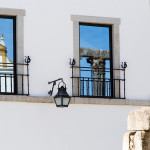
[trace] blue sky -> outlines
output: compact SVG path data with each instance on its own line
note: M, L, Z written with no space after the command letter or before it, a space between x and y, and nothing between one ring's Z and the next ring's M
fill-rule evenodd
M91 48L96 49L109 50L109 27L104 27L92 26L80 25L80 47Z
M4 36L5 45L7 48L7 55L12 62L13 60L13 19L1 18L0 19L0 38L2 33Z

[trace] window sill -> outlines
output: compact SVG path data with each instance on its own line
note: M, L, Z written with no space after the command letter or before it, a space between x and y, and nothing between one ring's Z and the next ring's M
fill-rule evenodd
M71 100L71 104L86 104L103 105L113 105L136 106L150 106L150 101L146 100L130 100L122 99L100 98L90 98L72 97ZM39 103L54 103L54 101L53 97L49 97L35 96L28 96L12 95L0 95L0 101L11 102L22 102Z

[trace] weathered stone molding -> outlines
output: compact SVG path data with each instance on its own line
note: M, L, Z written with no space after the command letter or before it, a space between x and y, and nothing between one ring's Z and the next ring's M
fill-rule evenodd
M110 52L106 50L95 49L85 48L80 48L80 56L85 57L100 57L104 59L109 59L110 57L110 53L109 55Z
M71 97L71 102L69 103L74 104L83 104L106 105L110 105L127 106L150 106L150 101L142 100L132 100L116 99L112 99L96 98L87 98L75 97ZM25 96L9 95L0 95L0 101L17 102L25 102L42 103L54 103L54 98L52 97L33 96Z
M124 136L123 141L123 150L150 150L150 107L144 107L146 108L141 108L131 111L128 116L128 130L133 131L128 133L127 132Z

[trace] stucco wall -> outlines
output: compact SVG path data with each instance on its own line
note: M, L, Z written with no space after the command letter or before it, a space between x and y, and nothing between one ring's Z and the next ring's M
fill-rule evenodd
M109 17L115 17L121 19L120 31L120 47L121 61L128 61L128 67L126 73L126 99L136 99L150 100L150 94L149 90L150 80L149 78L150 74L149 67L150 63L149 58L150 51L149 53L150 46L149 42L150 36L150 20L149 22L150 15L149 0L93 0L57 0L53 1L47 0L38 0L38 2L35 0L11 0L3 1L5 0L0 0L1 7L25 9L26 10L26 14L24 22L25 46L25 50L24 54L31 56L32 61L30 67L30 91L31 95L47 96L47 93L49 89L47 82L61 77L63 78L67 85L69 93L71 94L71 72L69 64L69 58L73 58L73 29L72 22L70 19L71 14L94 16Z
M122 150L122 143L123 135L126 131L127 121L126 122L129 111L137 107L122 106L122 107L117 106L83 105L71 104L68 108L62 109L56 108L54 104L31 103L17 102L0 102L0 149L5 150L42 150L40 149L47 150L97 150Z
M24 42L25 50L24 55L30 55L32 60L30 67L30 92L32 96L48 96L49 86L47 82L62 77L66 83L68 88L69 94L71 94L71 72L68 59L73 57L73 26L70 17L72 14L79 15L109 17L121 18L120 31L120 61L128 61L128 67L126 73L126 98L136 100L150 100L150 92L149 88L150 82L150 72L149 68L150 64L149 58L150 42L149 44L150 34L150 15L149 0L79 0L15 0L0 0L1 7L24 9L26 10L26 15L24 21ZM5 150L78 150L120 150L122 147L122 139L123 135L126 131L126 122L129 111L136 107L126 106L83 105L72 104L66 109L57 109L54 104L31 103L17 102L0 102L0 149Z

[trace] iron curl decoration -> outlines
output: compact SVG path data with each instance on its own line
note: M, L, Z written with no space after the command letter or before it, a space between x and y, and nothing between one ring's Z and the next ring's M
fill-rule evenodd
M31 61L31 60L30 56L25 56L25 63L29 64Z
M76 60L73 58L74 59L70 59L70 65L73 66L76 64Z
M127 62L125 61L126 62L121 62L121 68L125 69L126 67L127 69Z

